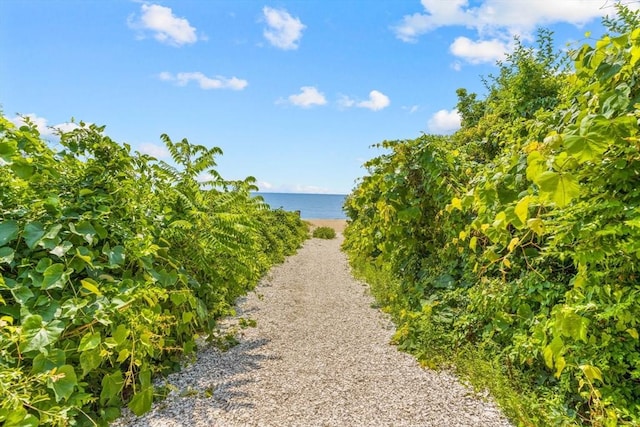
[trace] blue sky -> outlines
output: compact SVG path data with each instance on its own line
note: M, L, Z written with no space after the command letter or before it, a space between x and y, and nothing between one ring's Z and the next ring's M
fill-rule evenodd
M414 138L424 133L450 133L458 127L455 90L460 87L483 93L481 77L496 72L495 61L508 52L515 34L527 42L541 25L555 31L556 46L562 48L568 43L585 42L584 33L591 30L593 38L601 34L600 16L613 13L612 0L394 0L362 0L166 1L2 0L0 10L0 107L6 116L18 123L18 114L31 116L47 139L56 139L48 125L68 129L71 118L106 126L106 135L137 150L170 160L158 137L165 132L175 141L186 137L191 143L220 147L225 154L218 158L218 170L227 180L255 176L262 191L348 194L365 171L361 164L381 152L369 147L384 140Z

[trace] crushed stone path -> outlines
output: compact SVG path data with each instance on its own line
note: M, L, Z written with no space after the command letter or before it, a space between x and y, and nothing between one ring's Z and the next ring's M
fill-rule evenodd
M494 404L478 397L449 373L422 369L414 358L399 351L389 343L394 327L386 316L372 307L373 300L362 283L352 277L345 254L340 251L341 234L331 240L309 239L297 253L272 270L253 292L238 302L238 317L254 319L257 327L242 329L238 337L239 344L224 353L209 345L198 352L196 361L167 379L175 389L166 400L155 403L151 412L138 418L129 413L118 420L116 426L391 426L510 426Z

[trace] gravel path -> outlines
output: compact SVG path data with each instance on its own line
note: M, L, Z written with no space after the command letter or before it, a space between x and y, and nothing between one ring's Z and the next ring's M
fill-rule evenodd
M345 255L339 250L342 239L340 234L336 240L310 239L297 254L273 269L252 294L240 301L237 315L256 320L258 326L241 330L238 345L223 354L212 347L201 349L196 362L168 378L176 390L144 417L136 418L129 413L115 424L122 426L434 426L510 426L495 406L476 397L450 374L425 370L409 355L399 352L389 343L393 330L392 324L377 310L371 308L372 300L363 285L351 276Z

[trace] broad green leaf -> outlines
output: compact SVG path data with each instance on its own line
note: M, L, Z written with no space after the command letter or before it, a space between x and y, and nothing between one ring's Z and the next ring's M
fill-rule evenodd
M94 280L90 278L86 278L81 280L81 286L88 291L98 296L101 296L102 294L98 287L98 283Z
M403 221L410 221L418 219L420 216L420 208L418 207L413 206L406 209L401 209L403 210L398 211L398 220Z
M13 171L18 177L22 179L27 180L32 176L35 170L34 166L27 159L21 158L14 161L10 166Z
M3 424L4 427L36 427L40 424L38 418L33 415L28 413L24 407L19 406L8 413L7 417Z
M89 248L82 246L76 248L76 256L83 261L93 267L93 254Z
M29 300L35 296L32 290L27 286L23 286L21 285L11 289L11 293L14 298L19 304L24 306Z
M24 320L21 326L21 334L24 341L21 347L21 351L25 353L34 350L46 351L44 347L56 341L64 330L64 325L62 321L58 320L54 320L48 323L43 322L41 315L31 315Z
M98 332L93 333L89 332L82 337L78 346L78 351L82 352L84 351L93 349L99 346L101 342L101 334Z
M589 323L589 319L583 317L575 313L569 312L564 312L558 315L559 324L559 328L562 334L577 340L578 338L587 344L587 332Z
M135 394L127 406L128 406L135 415L140 416L149 411L151 408L153 400L153 387L147 387Z
M83 371L81 376L83 377L100 366L103 360L100 348L96 348L84 351L80 355L80 365Z
M73 244L71 242L67 241L63 241L62 243L54 247L49 253L53 255L55 255L61 258L62 257L72 248L73 248Z
M578 160L579 163L583 163L594 160L599 159L608 147L608 141L601 135L594 132L590 132L583 136L579 135L568 135L564 137L564 145L567 152Z
M26 225L24 230L23 237L29 249L33 249L42 238L45 234L45 231L41 223L37 222L33 222Z
M125 349L118 351L118 357L116 361L117 363L121 363L128 359L131 354L130 350L126 349Z
M13 261L15 253L13 249L9 247L0 247L0 264L9 264Z
M48 388L53 389L57 402L68 399L72 395L77 384L77 377L73 366L69 365L64 365L56 370L52 378L48 378L47 384Z
M0 247L5 245L10 242L11 242L17 238L19 233L19 229L17 221L13 220L7 220L0 223Z
M139 416L150 410L153 399L153 387L151 384L151 372L147 369L145 369L140 372L139 377L141 388L139 392L135 394L128 406L134 413Z
M104 376L102 382L102 389L100 395L100 400L101 404L104 404L113 398L118 397L121 392L124 385L124 379L120 370L117 370L111 374Z
M45 270L43 274L44 276L42 285L42 289L45 290L55 288L63 288L68 277L68 273L65 273L65 268L64 264L57 263L50 266Z
M31 373L39 373L48 372L54 368L58 368L66 364L66 356L64 351L60 349L53 349L47 354L40 353L35 358L34 356Z
M121 324L117 326L116 330L113 332L112 336L116 342L120 345L124 343L129 335L130 334L130 330L125 326Z
M88 221L81 221L75 225L75 231L83 237L87 242L87 243L92 244L97 233L95 229L92 224Z
M573 175L566 173L561 173L550 171L546 171L537 177L536 183L540 186L541 194L546 196L554 202L560 207L564 207L572 200L580 195L580 186L576 179Z
M548 368L553 368L554 365L553 360L560 356L564 353L564 343L562 339L558 336L556 336L549 345L545 346L543 352L543 356L546 364Z
M46 269L50 267L52 264L52 260L49 258L43 258L38 261L38 262L35 268L35 271L39 273L44 273Z
M6 164L11 164L13 155L14 155L17 149L17 145L16 141L10 140L0 141L0 157ZM2 165L2 162L0 162L0 165Z
M637 329L633 328L628 328L626 331L631 337L637 340L640 339L639 333L638 333Z
M109 267L113 267L117 265L123 265L125 260L125 252L124 247L120 246L116 246L113 248L111 248L106 251L103 248L103 253L108 256L109 262Z

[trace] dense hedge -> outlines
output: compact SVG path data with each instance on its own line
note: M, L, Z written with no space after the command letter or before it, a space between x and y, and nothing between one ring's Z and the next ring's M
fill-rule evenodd
M251 197L253 178L242 181L226 181L216 173L214 157L222 151L162 137L174 160L173 166L135 152L105 136L102 128L90 125L62 135L56 145L43 141L34 126L15 127L5 118L0 116L0 424L7 426L89 424L104 424L118 416L124 403L138 415L148 410L154 397L153 374L175 369L184 356L194 351L196 336L210 333L219 317L231 312L234 299L252 288L269 267L295 251L308 234L307 226L294 214L270 209L258 198ZM199 180L206 172L210 181Z
M371 280L373 292L398 323L396 342L429 365L439 365L462 354L493 363L501 376L509 378L513 389L536 398L523 400L508 410L523 425L587 424L592 425L640 425L640 272L640 16L620 6L618 18L604 20L612 34L571 51L572 67L564 66L563 58L553 52L550 32L541 31L536 49L520 45L500 67L500 73L487 80L488 95L482 100L462 89L458 92L463 128L451 137L426 135L414 140L382 143L387 152L367 163L368 173L345 202L349 223L344 244L355 268Z

